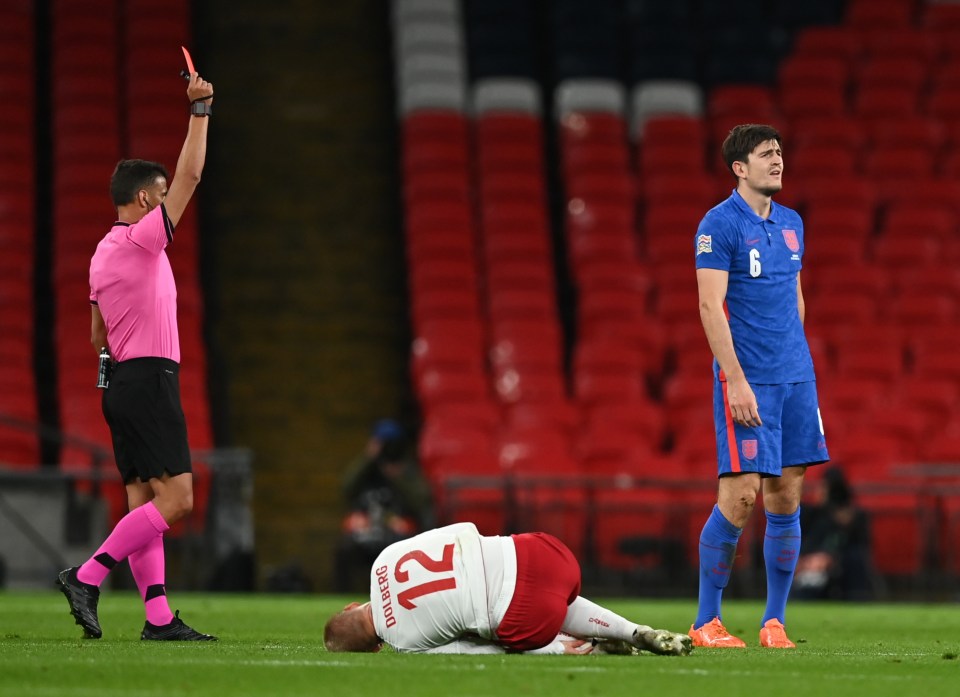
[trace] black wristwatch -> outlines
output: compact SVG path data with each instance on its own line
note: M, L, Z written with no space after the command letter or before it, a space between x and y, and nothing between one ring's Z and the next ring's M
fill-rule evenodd
M208 116L212 114L212 106L208 103L204 101L196 101L191 103L190 108L190 114L194 116Z

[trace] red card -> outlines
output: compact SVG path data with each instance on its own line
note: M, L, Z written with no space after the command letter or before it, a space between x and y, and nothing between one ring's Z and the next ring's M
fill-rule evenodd
M196 71L191 56L189 52L186 47L181 46L186 62L188 74L193 75Z

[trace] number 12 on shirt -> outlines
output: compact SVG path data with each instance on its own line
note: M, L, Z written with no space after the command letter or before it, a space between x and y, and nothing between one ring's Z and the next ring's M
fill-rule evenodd
M419 565L428 572L439 574L452 572L454 567L454 544L446 544L443 549L441 559L434 559L421 550L413 550L403 555L397 562L394 568L394 578L399 583L405 583L410 581L409 569L402 568L409 563ZM397 594L397 600L402 607L411 610L415 608L414 599L433 593L456 588L456 579L452 576L424 582L404 589Z

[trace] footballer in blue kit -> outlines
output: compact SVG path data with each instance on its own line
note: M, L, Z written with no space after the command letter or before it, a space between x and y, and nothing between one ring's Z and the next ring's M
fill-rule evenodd
M723 628L720 609L722 593L729 579L738 540L762 487L767 524L763 547L767 577L767 606L761 622L760 645L772 648L794 648L784 629L786 604L800 546L799 504L806 467L829 460L819 409L813 363L803 328L805 310L800 280L804 247L804 225L798 213L771 200L782 187L783 159L781 136L772 126L749 124L734 127L722 145L722 156L738 184L729 198L706 213L695 235L695 249L701 320L714 357L714 409L718 455L718 500L700 535L700 586L698 615L690 631L695 645L709 647L742 647L746 644Z

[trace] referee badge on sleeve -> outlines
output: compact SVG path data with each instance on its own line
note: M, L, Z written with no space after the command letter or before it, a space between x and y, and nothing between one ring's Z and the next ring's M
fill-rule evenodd
M697 255L704 253L712 253L712 236L710 235L700 234L697 239Z

